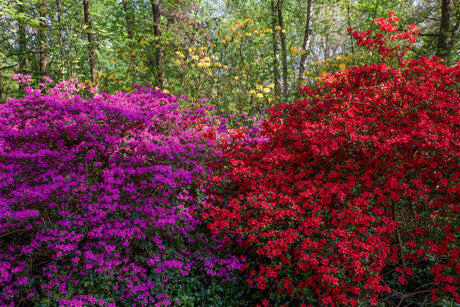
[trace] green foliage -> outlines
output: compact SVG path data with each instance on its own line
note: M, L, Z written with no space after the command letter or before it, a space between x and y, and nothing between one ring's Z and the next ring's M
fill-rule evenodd
M199 306L218 306L222 307L233 306L248 306L248 304L255 304L261 296L261 292L256 292L256 290L248 288L242 275L237 279L225 282L223 282L214 278L209 278L207 280L193 276L182 277L174 283L177 286L172 289L171 301L179 301L182 306L190 307Z

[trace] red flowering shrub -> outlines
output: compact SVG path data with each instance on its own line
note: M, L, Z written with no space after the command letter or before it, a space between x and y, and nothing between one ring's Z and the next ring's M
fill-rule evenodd
M302 90L306 97L292 104L282 104L270 110L270 119L263 124L262 135L268 138L268 142L245 145L239 142L247 136L242 132L222 142L227 161L222 162L222 175L213 179L223 184L216 186L215 201L207 204L207 211L202 215L213 232L233 236L247 252L250 262L245 267L249 275L248 284L271 293L267 297L273 304L328 306L368 304L376 305L379 300L391 300L405 304L422 302L427 296L436 302L439 297L451 298L460 304L460 245L458 235L460 224L460 107L459 99L460 63L453 67L446 67L436 58L424 58L401 61L399 69L392 68L383 63L354 68L325 77L315 88L306 87ZM401 56L382 48L384 58ZM383 45L376 36L374 44Z

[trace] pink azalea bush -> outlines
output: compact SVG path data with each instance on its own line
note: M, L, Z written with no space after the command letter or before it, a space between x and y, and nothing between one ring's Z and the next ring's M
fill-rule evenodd
M200 222L194 214L205 199L205 185L198 183L213 171L207 165L219 156L213 141L203 137L196 124L206 125L205 109L178 110L178 98L150 87L138 88L135 93L110 95L102 93L86 100L75 93L78 89L68 82L48 91L49 96L42 95L42 90L26 89L27 95L24 99L12 99L0 108L0 305L16 306L22 303L67 306L99 305L112 306L122 301L124 305L148 306L162 306L180 304L171 297L179 280L184 280L190 275L227 280L232 279L232 272L242 268L241 259L220 252L221 248L219 241L200 232Z

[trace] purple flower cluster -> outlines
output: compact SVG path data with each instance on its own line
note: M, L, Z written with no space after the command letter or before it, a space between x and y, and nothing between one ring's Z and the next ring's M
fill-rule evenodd
M14 306L21 302L69 306L114 306L118 302L138 306L165 306L170 304L166 286L170 277L184 276L200 270L205 274L230 278L230 273L241 268L241 260L230 255L219 256L220 244L216 238L208 238L196 230L201 221L196 217L206 193L203 181L211 172L210 165L219 155L212 140L205 138L199 128L208 122L205 109L179 110L178 98L146 86L131 94L119 93L115 95L99 94L90 99L66 94L74 90L71 82L49 92L50 96L44 96L38 91L32 91L24 99L12 99L6 104L0 106L0 305Z

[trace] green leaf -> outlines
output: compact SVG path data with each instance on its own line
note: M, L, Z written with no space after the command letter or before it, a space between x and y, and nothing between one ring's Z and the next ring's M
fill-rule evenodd
M21 12L19 13L18 13L13 17L16 19L20 20L25 18L25 14Z
M40 25L40 21L36 19L31 19L29 22L32 27L39 27Z

